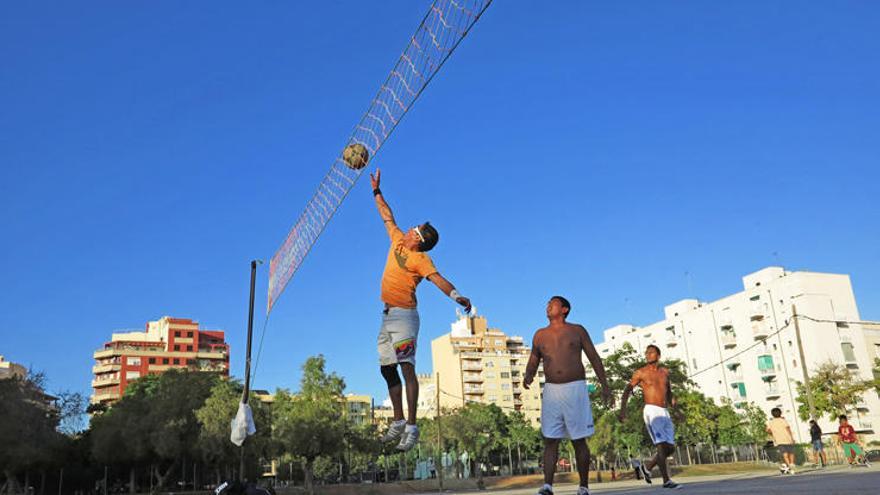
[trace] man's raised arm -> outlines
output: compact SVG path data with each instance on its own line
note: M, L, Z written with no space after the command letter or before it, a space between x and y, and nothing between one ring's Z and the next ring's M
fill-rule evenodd
M371 172L370 177L371 184L376 202L377 209L390 236L393 231L399 230L396 224L393 214L389 206L385 200L380 189L380 171L378 168L374 176Z

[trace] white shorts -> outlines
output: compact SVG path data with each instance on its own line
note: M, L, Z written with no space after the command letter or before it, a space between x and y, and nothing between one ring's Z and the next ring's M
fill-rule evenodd
M674 426L667 409L656 405L646 404L643 410L643 418L652 441L655 445L663 443L675 445L674 436Z
M417 309L390 307L383 311L382 323L378 337L378 349L380 365L389 365L406 362L415 365L416 345L420 322Z
M545 383L543 390L541 418L541 428L542 434L545 438L556 439L566 438L573 439L579 439L592 436L594 432L594 426L588 388L586 382L581 380L561 384L551 383Z

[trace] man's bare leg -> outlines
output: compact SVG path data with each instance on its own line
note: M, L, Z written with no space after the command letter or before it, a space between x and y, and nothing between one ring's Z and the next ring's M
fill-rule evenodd
M552 486L555 473L556 466L558 459L558 448L560 440L556 439L544 438L544 452L543 456L544 468L544 483Z
M580 486L588 487L588 483L590 460L590 451L585 439L572 440L571 442L574 448L580 482Z
M400 363L401 370L403 375L406 386L408 413L407 422L412 425L416 425L416 416L419 391L419 385L414 365L411 363ZM403 418L402 411L401 412L401 418Z
M402 404L402 385L397 385L389 388L389 397L391 401L393 409L393 419L396 421L404 419Z
M659 469L664 483L670 480L669 473L668 475L667 457L670 455L674 448L671 444L666 443L658 444L658 451L656 456L652 461Z

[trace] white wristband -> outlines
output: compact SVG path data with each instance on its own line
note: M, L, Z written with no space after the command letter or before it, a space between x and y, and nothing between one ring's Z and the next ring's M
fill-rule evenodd
M452 289L449 294L449 296L452 300L457 302L458 297L462 297L458 292L456 289Z

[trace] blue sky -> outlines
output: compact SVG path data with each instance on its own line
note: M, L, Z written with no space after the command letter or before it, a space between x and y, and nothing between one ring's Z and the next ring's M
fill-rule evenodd
M661 319L663 305L692 295L709 301L739 290L741 276L774 263L790 269L850 273L863 319L880 319L880 208L877 203L880 97L879 37L880 7L874 2L497 2L487 12L371 164L383 169L383 189L402 227L431 219L442 235L433 257L440 271L470 297L494 327L528 338L544 322L544 301L557 292L573 301L573 317L601 339L601 330L618 323L646 324ZM430 2L187 2L48 4L6 2L0 9L0 211L3 217L0 250L0 354L48 373L50 389L89 392L92 354L115 330L140 328L163 315L194 318L210 329L224 329L233 348L232 371L242 376L250 258L270 259L418 24ZM376 364L375 338L380 321L379 283L388 243L365 177L360 180L271 314L255 387L297 387L300 365L309 355L323 353L352 391L385 397ZM446 332L455 306L429 283L419 288L422 323L418 368L430 372L430 340ZM259 272L256 329L261 330L268 274Z

